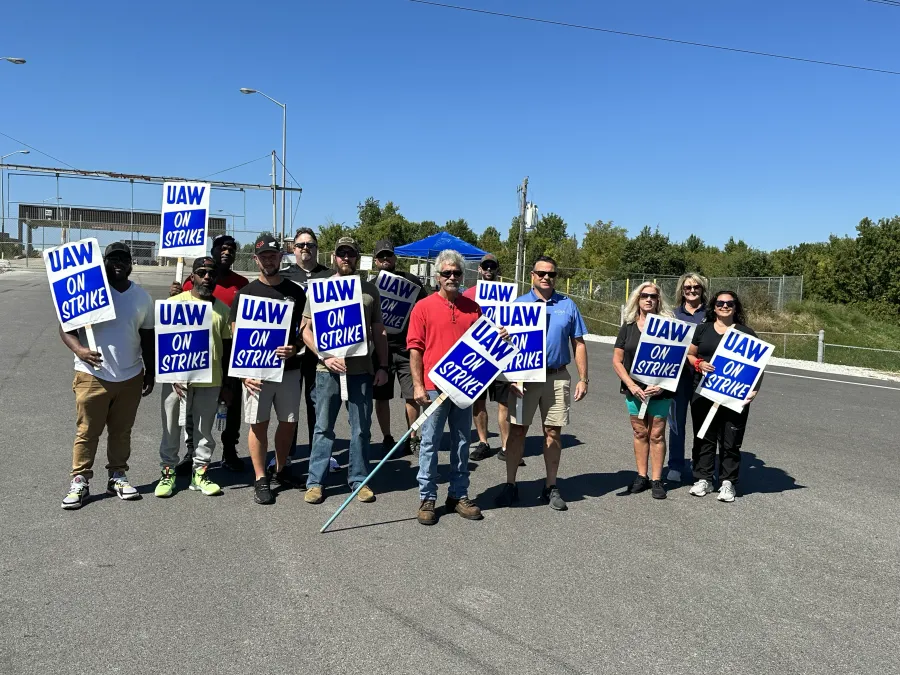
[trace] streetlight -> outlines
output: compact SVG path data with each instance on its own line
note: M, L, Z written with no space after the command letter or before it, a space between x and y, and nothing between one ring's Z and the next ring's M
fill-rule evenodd
M4 60L16 65L21 65L26 63L26 59L15 57L0 57L0 60Z
M281 202L282 216L282 220L281 237L283 242L285 235L285 221L286 209L285 211L286 187L286 105L269 96L263 92L249 88L240 88L241 94L260 94L282 108L283 112L282 156L281 160L282 164L282 198ZM276 177L273 176L273 182Z
M18 150L0 157L0 241L5 240L5 202L3 194L4 185L3 174L3 160L10 156L17 154L30 154L30 150Z

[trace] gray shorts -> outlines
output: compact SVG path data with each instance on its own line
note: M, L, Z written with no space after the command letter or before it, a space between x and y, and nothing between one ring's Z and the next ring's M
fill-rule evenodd
M259 396L252 395L246 387L242 387L244 421L250 425L269 421L273 405L278 422L296 423L299 419L299 411L301 399L301 384L302 374L300 369L285 370L281 382L263 382Z

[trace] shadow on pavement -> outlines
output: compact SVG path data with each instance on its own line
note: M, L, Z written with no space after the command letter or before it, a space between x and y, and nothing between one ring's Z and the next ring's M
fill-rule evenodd
M745 495L756 493L777 493L797 489L805 489L806 485L798 484L794 478L782 469L770 466L753 453L742 451L739 493Z
M587 473L558 480L561 495L567 503L582 501L587 498L597 498L628 485L633 478L633 471L618 471L614 473ZM546 507L546 503L539 499L545 483L544 478L534 480L517 482L519 493L519 502L512 508ZM480 508L484 511L497 508L493 502L500 493L503 483L498 483L477 496L476 500Z

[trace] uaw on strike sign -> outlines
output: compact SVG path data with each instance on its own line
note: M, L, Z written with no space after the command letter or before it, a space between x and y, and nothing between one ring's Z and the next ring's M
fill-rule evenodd
M546 382L546 302L514 302L495 305L494 322L506 328L510 336L510 341L519 349L518 353L500 375L501 380L516 382Z
M634 380L649 386L656 386L669 391L676 391L681 373L684 367L686 356L696 328L694 324L671 318L650 314L646 318L630 373Z
M156 370L156 381L162 383L212 383L211 345L211 335L213 319L213 304L205 301L189 301L157 300L155 304Z
M517 355L519 350L516 345L501 338L498 327L485 316L481 316L473 325L435 365L429 373L429 378L440 391L445 394L460 408L470 407L486 389Z
M338 276L324 279L310 280L307 299L310 303L313 333L317 352L323 356L342 358L366 355L368 351L368 340L364 317L361 284L361 279L356 276Z
M716 369L711 373L706 373L696 391L697 394L737 412L742 412L746 400L758 382L774 350L774 345L737 330L732 326L724 335L709 363Z
M375 282L380 294L383 323L388 334L394 334L401 333L406 324L420 289L419 285L398 275L382 270L378 275Z
M111 299L110 290L98 241L92 237L45 250L43 254L55 308L63 331L71 331L83 326L116 319L115 309Z
M211 185L204 183L179 182L166 182L163 186L163 197L161 219L160 246L158 252L159 257L176 257L195 258L205 255Z
M512 302L516 295L516 284L509 282L496 282L481 280L477 280L475 299L481 308L484 315L493 321L496 321L496 308L498 304Z
M285 362L275 354L276 348L288 345L293 336L290 335L291 320L294 307L293 301L259 297L240 294L237 299L238 304L228 376L238 378L250 378L265 381L282 382Z

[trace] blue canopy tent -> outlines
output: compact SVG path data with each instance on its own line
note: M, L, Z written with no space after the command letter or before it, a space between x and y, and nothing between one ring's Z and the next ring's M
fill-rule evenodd
M442 231L419 241L395 248L396 256L426 259L433 259L443 250L450 249L455 250L461 254L465 260L475 260L479 262L486 252L446 232Z

